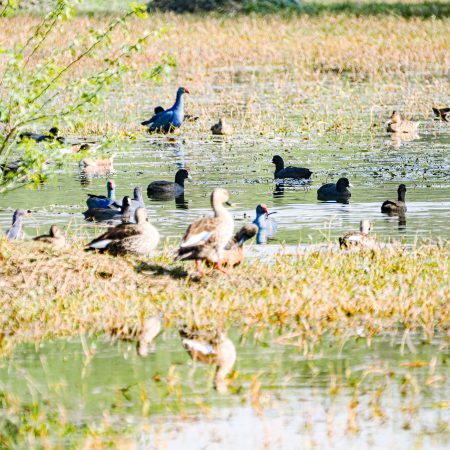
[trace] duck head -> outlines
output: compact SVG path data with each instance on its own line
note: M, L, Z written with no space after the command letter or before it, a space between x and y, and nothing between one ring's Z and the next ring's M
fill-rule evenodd
M400 123L402 120L401 114L394 110L391 116L390 122L394 124L395 123Z
M364 234L368 234L372 229L373 228L372 224L369 220L365 219L364 219L360 221L360 232Z
M137 208L135 212L135 220L137 224L142 224L146 222L148 217L145 208L139 207L141 208Z
M225 189L221 188L217 188L215 189L214 189L211 195L211 205L214 210L217 206L221 205L226 204L229 206L234 207L237 206L229 200L229 192Z
M53 237L58 238L63 236L61 229L56 225L51 225L50 232L50 236Z
M59 129L57 127L53 127L49 129L49 132L50 136L55 137L57 137L59 133Z
M258 204L256 208L256 214L257 218L264 214L268 214L268 210L266 205L264 204Z

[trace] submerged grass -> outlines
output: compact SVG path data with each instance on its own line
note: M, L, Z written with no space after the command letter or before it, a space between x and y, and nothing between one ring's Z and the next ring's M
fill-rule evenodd
M343 342L353 336L371 338L380 334L419 332L430 341L437 331L441 337L448 331L450 313L449 256L448 242L441 245L419 245L411 249L396 247L368 252L340 252L331 248L321 251L300 252L294 256L277 256L271 264L256 260L237 268L228 277L215 274L198 279L189 275L181 265L172 263L169 250L153 260L127 259L86 253L79 249L56 251L41 248L32 243L12 244L2 241L0 245L1 274L0 295L2 301L0 309L3 351L7 351L19 342L74 336L83 333L101 333L106 330L135 325L144 317L162 312L166 326L176 327L185 322L202 326L236 327L241 335L272 333L279 342L300 346L306 354L325 337Z

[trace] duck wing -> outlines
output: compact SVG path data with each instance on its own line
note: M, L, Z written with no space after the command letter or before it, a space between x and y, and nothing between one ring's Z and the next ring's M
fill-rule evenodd
M134 236L141 234L141 229L135 224L131 224L127 223L125 224L121 224L107 231L101 235L90 242L86 247L93 249L104 249L109 246L112 242L125 239Z

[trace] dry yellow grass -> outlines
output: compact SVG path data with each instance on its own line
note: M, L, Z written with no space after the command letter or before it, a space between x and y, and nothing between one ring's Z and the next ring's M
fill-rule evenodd
M0 244L0 295L1 299L0 314L4 351L17 342L76 335L82 332L96 333L126 325L131 326L143 317L163 312L166 326L176 326L184 322L208 325L221 322L223 326L236 326L242 334L271 332L281 336L281 342L299 345L307 352L326 335L342 341L356 335L370 338L379 334L411 332L418 331L430 339L436 332L442 336L448 331L450 313L449 254L448 244L437 246L426 245L407 250L395 247L376 251L358 253L333 250L302 252L295 256L280 256L271 264L255 261L237 268L228 277L214 273L199 280L188 276L181 265L172 263L169 251L154 260L123 259L83 252L75 248L58 252L40 247L33 243L9 243L3 240Z

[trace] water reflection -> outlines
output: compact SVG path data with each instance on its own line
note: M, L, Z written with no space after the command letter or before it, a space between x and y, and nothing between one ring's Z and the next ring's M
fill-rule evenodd
M391 144L393 148L398 149L400 148L402 144L406 142L410 142L421 137L416 133L392 133L391 138Z
M185 198L185 195L183 194L180 195L176 197L175 198L175 204L177 209L189 209L188 202Z

